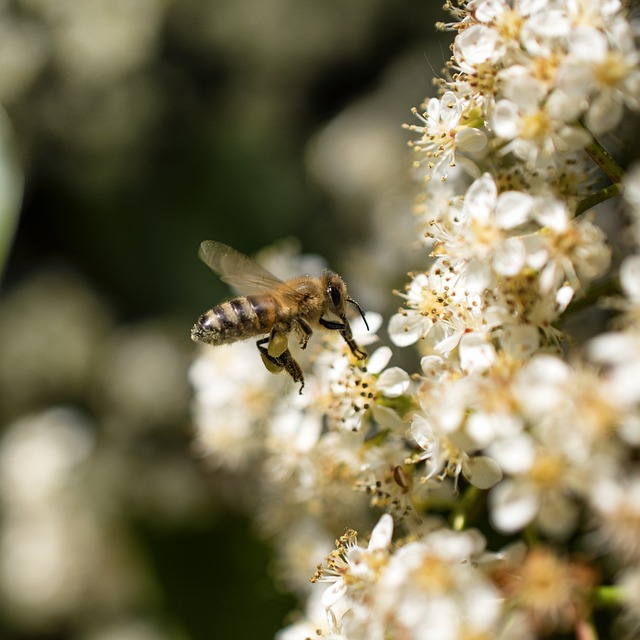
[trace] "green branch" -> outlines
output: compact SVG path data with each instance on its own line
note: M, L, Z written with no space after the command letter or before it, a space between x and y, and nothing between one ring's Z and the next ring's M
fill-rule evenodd
M586 197L578 203L576 210L576 216L580 215L598 204L611 198L621 194L622 190L621 184L619 182L615 182L607 187Z
M598 165L614 184L619 183L622 179L624 175L624 171L615 160L598 141L594 138L592 143L585 149L587 153L596 164Z

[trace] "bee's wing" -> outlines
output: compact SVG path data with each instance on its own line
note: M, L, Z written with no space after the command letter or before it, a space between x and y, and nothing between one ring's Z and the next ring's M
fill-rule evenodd
M198 254L200 258L208 267L221 276L221 280L228 284L239 294L251 294L269 290L282 284L281 280L264 268L251 258L227 245L216 241L208 240L201 243Z

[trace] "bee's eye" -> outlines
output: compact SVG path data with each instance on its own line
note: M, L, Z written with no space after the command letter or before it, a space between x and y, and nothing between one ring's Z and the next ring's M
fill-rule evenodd
M332 303L335 308L339 308L343 305L342 297L341 293L338 288L333 286L329 286L328 290Z

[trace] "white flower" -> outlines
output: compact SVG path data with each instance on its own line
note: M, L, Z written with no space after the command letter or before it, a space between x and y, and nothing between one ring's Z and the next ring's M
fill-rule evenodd
M470 108L469 102L459 99L452 91L446 91L440 99L431 97L422 116L414 109L413 114L422 121L423 125L408 125L408 130L421 133L421 138L412 143L415 152L425 157L417 162L418 166L426 165L428 175L440 178L446 176L450 168L459 163L472 174L477 173L477 167L465 157L457 156L457 152L477 153L485 149L487 138L484 132L473 126L469 126L465 121L465 114Z
M385 368L392 356L390 347L382 346L372 353L367 362L366 369L354 368L350 355L335 356L321 374L326 380L330 393L330 403L328 409L328 415L331 426L354 431L358 431L371 412L377 420L381 420L383 424L393 418L379 408L376 402L379 397L396 398L406 392L410 383L410 376L399 367Z
M349 594L350 598L357 600L359 593L367 589L369 585L377 580L381 571L384 567L385 559L388 554L393 534L393 518L388 514L383 514L372 531L368 546L365 548L357 544L357 535L354 531L350 531L339 539L337 549L328 556L326 569L320 568L314 580L333 583L325 591L322 597L322 604L327 609L332 609L345 595Z
M406 294L399 294L407 300L407 308L394 315L390 320L388 329L391 340L398 346L407 346L421 339L428 339L428 343L440 353L447 353L454 349L466 329L480 324L481 312L480 296L467 291L459 284L460 272L458 267L445 260L435 262L428 273L418 273L408 286Z
M424 480L429 480L438 476L442 479L447 476L452 477L456 483L460 473L473 485L482 489L487 489L499 482L502 477L502 472L498 464L488 456L472 455L465 449L465 445L471 452L475 447L474 443L460 431L449 434L441 428L446 422L446 416L437 416L444 419L434 427L430 420L418 414L414 418L412 422L410 432L417 445L422 451L412 458L412 462L427 460L427 473Z
M265 472L271 481L284 482L296 472L304 477L314 473L309 470L309 458L313 450L319 443L323 426L320 416L311 411L301 411L297 404L301 401L292 398L291 404L281 404L274 413L269 422L264 445L270 455L265 462ZM300 489L306 484L299 476L298 480Z
M473 332L464 335L460 340L459 347L460 362L462 370L468 373L480 373L488 369L496 361L496 354L495 349L486 336Z
M540 345L540 332L536 326L524 324L515 324L512 326L505 326L500 336L500 343L503 351L514 359L523 360L531 356L537 350Z
M470 73L475 72L476 67L484 63L497 61L504 54L504 47L496 30L490 28L481 24L476 24L461 32L454 42L454 56L456 61L460 68Z
M348 640L344 635L335 632L336 621L341 619L348 609L346 599L341 603L334 604L334 617L328 617L326 610L322 603L322 592L314 589L307 601L302 617L278 632L274 640L306 640L310 638L321 638L325 640Z
M499 595L475 566L484 549L484 539L477 531L457 532L444 529L437 529L415 542L411 542L399 548L391 557L373 595L372 614L386 621L386 628L394 631L396 636L418 640L454 639L463 637L472 628L474 633L492 635L501 613L501 601Z
M523 415L530 421L538 441L550 451L565 458L567 465L581 469L592 462L590 458L607 443L620 421L621 413L615 396L595 369L575 364L572 368L558 358L548 355L541 355L535 357L518 372L514 385L515 395L522 408ZM572 429L564 429L565 424L572 424Z
M523 239L527 252L527 265L539 272L538 280L541 293L546 294L559 291L566 281L575 293L583 288L596 278L603 274L610 264L611 252L604 232L587 218L571 219L565 205L555 198L541 197L536 199L533 214L537 222L543 227L541 231L527 236Z
M546 161L556 153L568 153L585 148L591 141L591 135L578 125L569 124L563 119L537 105L521 105L516 102L504 99L497 102L492 119L492 126L497 136L508 142L502 149L503 153L511 152L518 158L527 162L532 168ZM562 114L565 118L571 114Z
M497 187L490 174L485 174L471 185L467 191L461 212L454 211L456 223L443 236L438 246L440 252L452 257L462 259L467 263L465 271L465 285L476 292L481 292L492 285L494 281L489 266L497 275L516 275L525 264L525 250L521 240L510 231L528 221L533 198L521 192L508 192L498 195ZM433 233L438 241L438 229Z
M571 385L571 371L567 364L560 359L550 355L539 355L534 358L522 369L517 374L516 381L516 391L520 404L529 415L538 416L551 413L562 403L566 386Z
M535 520L542 531L552 536L565 538L574 530L579 515L577 506L569 497L570 488L562 472L562 462L550 457L538 457L526 473L514 479L506 479L494 487L489 495L489 502L491 522L499 530L506 533L513 533L520 530Z
M523 419L529 423L529 431L525 433L512 432L488 444L487 451L500 465L509 477L491 491L489 503L492 521L497 528L506 532L518 531L534 520L541 529L550 535L564 537L572 532L577 522L577 507L571 496L586 492L590 484L600 480L595 473L597 458L602 457L610 446L609 441L614 427L618 422L618 412L607 389L595 372L587 368L572 368L558 358L548 355L539 355L534 357L515 374L512 399L519 404Z
M385 396L389 398L397 398L407 391L410 383L410 376L404 370L399 367L392 367L382 372L377 381L378 390Z
M611 130L621 121L625 103L637 107L638 103L640 84L639 58L628 27L623 30L622 22L618 22L615 29L616 42L611 43L605 33L595 26L580 26L572 30L568 38L568 55L558 74L558 86L570 99L575 105L588 104L585 116L586 125L594 134L598 135Z
M602 333L589 342L588 351L590 358L595 362L607 365L603 382L606 386L612 400L622 408L634 406L640 399L640 335L634 332L625 333L619 332Z
M637 465L633 465L629 471L629 475L625 477L610 477L600 478L598 482L594 483L590 499L598 518L600 526L600 534L610 548L618 552L624 560L636 563L640 560L640 470Z

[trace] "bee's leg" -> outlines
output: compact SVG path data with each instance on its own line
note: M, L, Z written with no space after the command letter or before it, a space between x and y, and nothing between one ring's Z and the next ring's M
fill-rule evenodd
M269 351L271 336L257 340L257 346L264 364L268 371L274 374L286 370L292 378L294 382L301 382L300 394L304 386L304 378L302 370L287 348L277 356L271 355ZM269 347L263 346L269 341Z
M322 316L319 320L320 324L327 329L332 330L339 330L341 331L345 329L347 325L343 322L338 322L324 319Z
M306 321L301 318L296 318L294 322L298 331L297 331L299 338L299 345L301 349L305 349L311 336L313 332L310 326Z
M284 365L280 362L279 358L268 355L268 349L263 345L269 341L268 337L258 340L256 343L263 362L268 371L275 374L278 373L284 369Z
M277 358L288 349L288 335L291 330L291 326L274 325L269 336L265 341L268 341L267 351L269 356Z
M349 324L346 318L342 318L343 322L338 322L325 319L321 317L318 322L324 327L330 330L340 331L340 333L355 357L359 359L363 359L367 357L367 353L356 344L353 338Z
M361 348L355 343L351 334L341 330L341 334L353 354L357 359L362 360L366 358L368 354Z
M283 368L287 371L292 378L294 382L300 382L301 386L299 392L301 395L305 384L304 381L304 376L301 368L291 355L290 351L287 349L278 359Z

